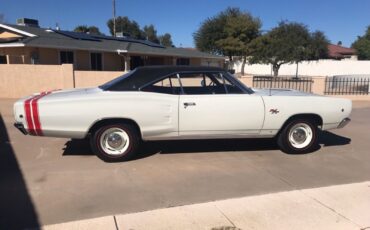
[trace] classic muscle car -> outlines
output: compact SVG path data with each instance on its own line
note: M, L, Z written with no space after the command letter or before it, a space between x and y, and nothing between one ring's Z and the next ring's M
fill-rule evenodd
M210 67L160 66L150 67L140 67L99 87L45 92L18 100L14 105L15 126L23 133L38 136L63 137L79 139L89 138L93 152L104 161L119 161L131 159L136 153L141 141L187 139L244 138L275 138L282 151L289 153L301 153L313 151L318 143L318 131L344 127L348 122L352 107L351 100L315 95L294 90L280 89L250 89L222 68Z

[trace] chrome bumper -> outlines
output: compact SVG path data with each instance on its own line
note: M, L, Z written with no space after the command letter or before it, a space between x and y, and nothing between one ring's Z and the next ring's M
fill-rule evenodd
M22 134L27 135L28 133L26 129L25 129L23 124L21 123L14 123L14 125Z
M351 120L350 118L347 118L343 119L340 123L337 128L342 128L346 126Z

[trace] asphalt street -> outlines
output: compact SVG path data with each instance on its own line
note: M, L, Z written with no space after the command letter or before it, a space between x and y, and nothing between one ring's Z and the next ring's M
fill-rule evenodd
M320 138L321 148L311 154L293 155L285 154L278 149L273 140L224 140L147 142L140 151L140 155L134 161L118 163L104 163L91 153L86 142L76 140L25 136L13 127L12 106L13 100L1 99L0 105L0 229L12 229L38 226L82 219L156 209L247 196L359 182L370 181L370 102L355 102L350 124L343 129L322 133Z

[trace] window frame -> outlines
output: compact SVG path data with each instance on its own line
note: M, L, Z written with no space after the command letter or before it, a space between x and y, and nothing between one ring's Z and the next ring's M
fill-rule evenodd
M227 95L228 93L224 83L225 81L222 75L220 75L222 79L222 82L218 82L220 81L214 77L213 74L221 74L221 72L215 71L200 71L192 72L194 71L190 71L186 73L182 72L177 74L179 79L180 79L182 92L183 95L214 95L212 94L207 94L209 93L203 94L188 94L184 89L184 88L181 78L182 80L181 74L197 74L202 75L203 80L205 81L206 78L209 78L212 82L216 84L216 85L223 84L224 93L217 94L220 95ZM199 86L199 88L203 88L203 86Z
M8 59L7 55L0 55L0 56L4 58L5 62L4 63L0 63L1 65L10 64L8 63Z
M147 83L137 89L139 91L146 92L141 90L146 87L162 80L168 77L177 75L178 80L180 85L181 90L179 95L192 95L190 94L186 94L184 91L183 86L181 80L180 74L199 74L212 73L221 74L222 78L226 78L229 82L233 84L237 87L244 93L241 94L251 94L255 93L249 88L241 84L244 84L235 79L234 78L233 76L229 76L227 72L225 71L179 71L169 74L168 74ZM220 95L228 95L229 93L227 89L226 90L226 94L217 94ZM171 95L178 95L176 94L168 94ZM205 95L211 95L209 94L202 94ZM226 88L225 84L224 85Z
M70 64L75 65L76 61L76 58L75 51L71 50L60 50L59 53L59 64ZM72 53L73 61L72 63L62 63L62 52L68 52Z
M143 90L147 87L149 87L159 82L163 81L168 78L170 83L170 87L168 88L171 88L172 92L174 92L173 87L172 79L174 79L176 78L179 84L180 91L176 94L175 93L171 93L153 92L149 92L152 93L156 93L170 95L176 95L178 96L182 94L183 92L182 86L178 75L177 73L171 73L173 74L169 74L163 77L162 77L150 82L151 83L146 84L138 89L139 91L144 92L148 92Z
M176 61L176 66L190 66L190 58L185 58L179 57L181 58L177 58Z
M225 71L223 72L222 72L227 79L234 84L240 88L238 89L240 89L247 94L253 94L255 93L252 88L249 87L244 84L230 73L226 71Z
M90 58L90 70L97 71L104 71L104 56L102 52L89 52L90 56L89 54ZM92 56L94 54L100 54L101 56L101 69L93 69Z

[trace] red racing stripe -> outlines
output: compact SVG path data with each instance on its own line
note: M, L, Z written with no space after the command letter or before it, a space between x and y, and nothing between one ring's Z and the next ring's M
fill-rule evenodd
M34 127L32 117L31 110L31 106L30 104L32 100L35 96L33 96L25 101L24 104L25 115L28 129L28 132L32 135L36 135L34 131Z
M43 92L35 98L33 99L31 103L32 111L32 117L34 122L35 134L41 136L43 135L42 130L39 114L38 104L38 100L47 95L51 93L51 91L47 91L49 92Z

